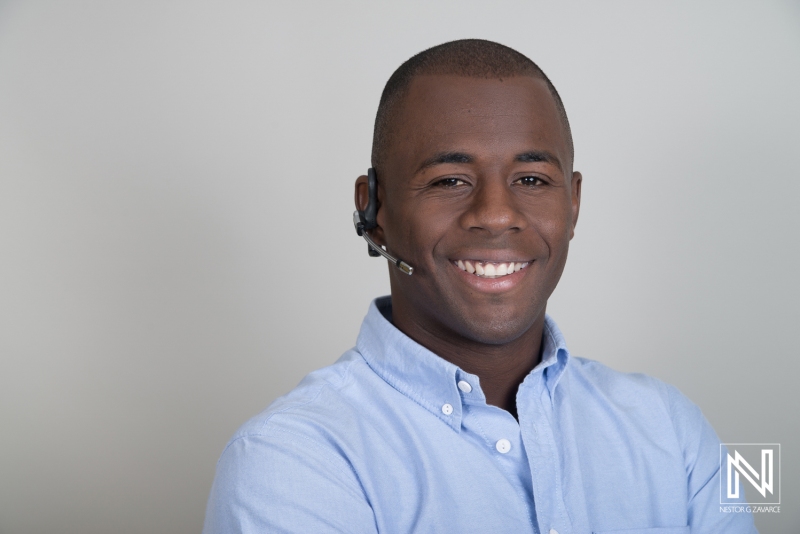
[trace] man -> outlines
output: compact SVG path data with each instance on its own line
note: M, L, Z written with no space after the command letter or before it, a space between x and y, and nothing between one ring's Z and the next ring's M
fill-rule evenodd
M390 265L391 298L377 299L368 310L356 346L333 365L309 375L298 387L241 428L223 452L209 501L205 532L534 532L555 534L601 532L654 533L754 533L751 515L719 512L719 440L698 409L675 389L649 377L617 373L597 363L571 356L555 323L545 313L547 301L562 274L579 212L582 176L572 170L573 146L566 112L554 87L538 67L518 52L489 41L465 40L440 45L411 58L392 75L382 95L376 121L372 157L377 183L370 201L370 176L358 177L355 188L356 208L363 213L358 228L397 260Z

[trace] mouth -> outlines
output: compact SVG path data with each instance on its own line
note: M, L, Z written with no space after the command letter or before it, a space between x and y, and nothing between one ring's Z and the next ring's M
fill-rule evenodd
M479 278L494 279L500 278L514 274L526 268L530 265L531 261L521 262L511 261L507 262L503 262L476 260L465 260L459 259L457 260L452 260L453 264L462 270Z

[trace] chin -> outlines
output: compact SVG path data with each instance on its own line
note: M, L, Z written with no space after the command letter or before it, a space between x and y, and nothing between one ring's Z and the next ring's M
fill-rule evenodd
M509 313L489 318L483 317L461 317L460 324L455 330L460 330L461 335L476 342L489 345L501 345L513 342L526 333L533 325L538 317L538 314L528 312L522 315Z

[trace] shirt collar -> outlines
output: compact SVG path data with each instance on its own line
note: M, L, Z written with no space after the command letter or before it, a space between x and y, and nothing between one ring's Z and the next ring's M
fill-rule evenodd
M374 372L399 392L416 402L457 431L461 429L462 402L473 403L485 403L485 397L480 387L478 376L466 372L423 347L397 329L391 322L391 297L387 296L373 300L365 318L358 337L356 348ZM562 335L552 318L546 316L544 328L542 360L531 372L526 381L538 372L542 372L551 398L569 360L569 353ZM460 392L458 384L461 380L467 382L473 389L468 393Z
M566 345L563 335L554 320L546 314L543 332L542 360L533 370L529 375L529 377L541 370L543 373L551 400L554 398L556 387L566 369L568 363L571 357Z

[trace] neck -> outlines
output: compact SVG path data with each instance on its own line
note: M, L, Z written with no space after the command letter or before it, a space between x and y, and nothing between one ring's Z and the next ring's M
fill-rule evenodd
M456 365L464 371L478 376L488 404L500 407L517 417L516 404L516 394L520 384L541 359L542 336L544 325L544 312L538 317L527 331L517 338L509 342L500 344L489 344L471 340L457 333L413 320L414 314L399 313L395 308L393 315L393 323L401 331L415 341L440 357Z

